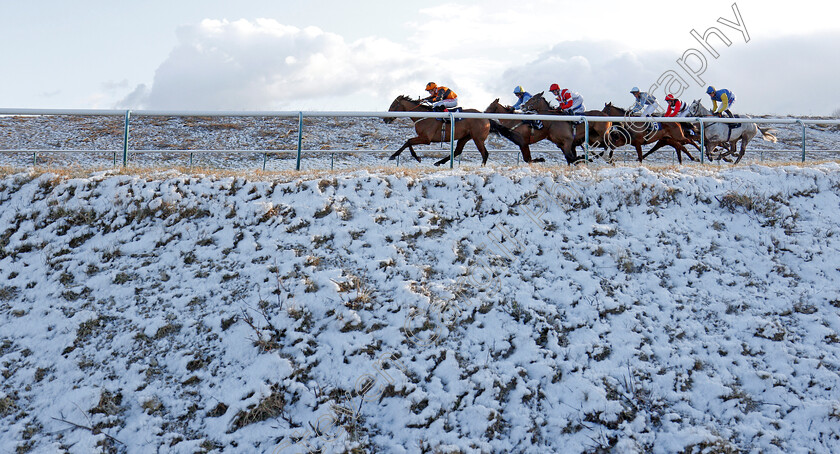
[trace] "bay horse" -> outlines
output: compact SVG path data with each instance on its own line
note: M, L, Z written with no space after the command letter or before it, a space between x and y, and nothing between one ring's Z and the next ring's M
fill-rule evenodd
M502 125L517 133L522 138L523 143L520 148L525 162L544 162L545 158L531 158L530 149L529 145L536 143L544 139L548 136L548 128L537 129L524 121L520 120L498 120ZM499 98L496 98L483 112L488 113L513 114L515 109L501 104Z
M479 118L464 118L455 122L454 135L456 142L454 156L460 156L467 142L471 139L482 156L482 165L486 164L489 154L484 144L490 132L498 132L522 147L522 138L497 122ZM451 125L443 122L436 118L411 117L415 128L416 136L407 140L389 159L394 161L404 149L408 148L411 154L417 161L422 162L412 146L417 145L425 145L435 142L447 142L451 140ZM426 104L420 99L413 99L400 94L392 103L389 109L390 112L433 112L432 107ZM448 155L435 163L436 167L449 161L450 156ZM481 113L476 109L463 109L462 112ZM387 124L393 122L394 118L384 118L383 121Z
M735 153L737 149L737 142L741 141L741 148L733 165L737 165L744 155L746 146L760 131L763 140L775 143L777 139L773 133L777 130L772 128L762 129L756 123L748 121L750 117L744 116L745 121L735 128L726 123L709 123L704 126L704 134L706 153L710 160L714 159L711 152L719 145L728 143L729 149L715 157L729 161L726 157ZM700 100L696 100L689 106L689 115L703 117L713 116L712 112L703 106Z
M692 161L696 160L688 151L683 144L691 142L685 136L680 125L676 123L660 122L658 127L652 130L646 125L655 121L655 117L638 117L640 121L627 121L613 129L608 137L609 145L614 148L627 144L634 146L636 150L639 163L651 153L643 154L642 145L658 142L663 142L660 146L669 145L676 149L678 161L682 165L682 153L686 154ZM615 106L611 103L606 103L602 112L610 116L628 117L626 109Z
M608 149L604 144L604 138L612 126L612 122L608 121L597 121L589 123L589 146L594 147L601 146L605 149ZM544 92L539 92L526 102L523 106L522 110L533 110L547 113L551 112L562 115L572 115L572 114L555 109L550 105L543 95ZM586 136L586 130L575 128L575 145L582 144ZM605 117L609 115L599 110L588 110L582 113L587 117Z
M567 162L571 164L579 160L576 153L576 147L584 142L586 133L585 128L577 128L568 121L549 121L545 129L548 129L547 138L563 150ZM543 96L543 92L539 92L522 105L524 111L534 111L539 114L550 115L569 115L568 113L559 111L551 107L547 100ZM605 147L605 136L612 126L611 122L594 122L589 124L589 145L594 147L600 145ZM597 111L585 111L584 116L607 116L604 112Z

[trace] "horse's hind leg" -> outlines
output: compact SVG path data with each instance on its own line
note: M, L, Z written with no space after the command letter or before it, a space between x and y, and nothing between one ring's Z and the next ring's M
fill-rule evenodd
M642 156L643 159L648 157L651 154L668 144L665 139L661 139L657 141L657 142L649 151Z
M466 143L469 139L469 135L458 140L454 151L452 156L456 157L461 154ZM447 156L437 162L433 165L438 166L444 164L450 160L450 156ZM486 154L486 149L485 152Z
M479 151L482 157L482 166L486 165L489 155L489 154L486 148L483 140L478 140L477 138L473 138L473 141L476 147ZM528 152L529 161L525 162L530 162L530 155Z
M523 161L526 163L529 163L533 161L531 156L529 144L528 146L528 140L526 139L523 144L520 148L521 153L523 157Z

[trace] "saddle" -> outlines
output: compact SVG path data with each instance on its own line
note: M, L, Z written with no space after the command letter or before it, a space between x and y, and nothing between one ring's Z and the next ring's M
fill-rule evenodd
M454 112L452 113L462 112L463 108L461 107L455 107L453 108L444 108L440 111L443 112ZM437 118L435 119L444 123L448 123L450 122L450 118ZM464 119L462 118L454 118L455 122L461 121Z
M724 123L729 127L730 133L732 129L738 128L742 126L742 123ZM740 115L736 114L731 118L741 118ZM728 118L721 115L715 115L719 118Z
M534 129L541 130L544 126L541 120L523 120L523 123L530 126L534 128Z
M726 123L728 127L727 142L731 141L732 132L734 129L742 127L742 123ZM734 118L740 118L740 116L738 115L734 115Z

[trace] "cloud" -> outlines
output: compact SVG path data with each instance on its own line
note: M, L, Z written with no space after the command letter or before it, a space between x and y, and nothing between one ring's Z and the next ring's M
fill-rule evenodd
M406 56L408 52L395 43L383 39L367 38L348 43L340 36L314 27L298 28L267 19L229 21L208 19L195 26L182 27L178 32L179 43L157 70L151 88L137 87L120 105L156 109L209 109L252 110L298 108L303 104L331 111L341 104L349 108L356 100L385 93L391 93L410 82L417 84L427 78Z
M105 81L100 84L101 88L106 91L123 91L128 88L130 88L130 82L126 79L119 81Z
M701 75L703 86L694 81L676 64L683 52L659 51L627 51L619 42L574 41L561 43L534 59L523 64L508 67L498 79L488 81L488 91L504 94L513 102L512 87L520 84L533 93L548 89L548 84L555 83L583 94L587 109L600 109L606 101L628 106L634 100L628 92L633 85L647 90L665 71L672 70L681 75L689 85L682 99L703 99L706 105L710 104L705 93L706 84L729 89L736 93L736 112L752 114L809 115L826 115L840 107L840 101L827 87L833 87L840 72L840 61L833 57L840 33L832 32L801 36L788 36L762 40L752 39L748 44L731 36L733 43L731 47L717 46L720 57L716 59L706 52L707 70ZM662 104L664 88L655 93ZM703 49L695 42L697 49Z
M675 64L667 52L659 51L643 53L626 51L619 43L598 41L593 42L581 41L571 41L558 44L532 61L506 69L492 88L497 92L502 92L513 100L511 92L514 86L521 85L533 94L542 91L547 91L550 84L557 83L562 87L577 91L583 95L587 109L600 109L607 101L622 106L632 104L633 98L629 92L633 85L646 88L664 70ZM547 98L553 97L548 93Z
M178 29L178 44L157 70L152 84L137 86L117 104L118 108L181 110L384 110L396 94L420 95L426 82L432 80L455 89L462 106L482 109L498 96L507 104L515 101L511 89L520 84L533 93L545 90L554 82L583 94L588 109L600 109L606 101L625 106L634 101L628 90L635 85L647 90L666 70L677 71L689 85L682 99L706 99L705 86L695 82L676 63L686 49L637 50L625 42L583 38L572 40L542 34L550 28L542 27L530 35L510 25L510 13L488 14L482 23L466 20L478 11L472 5L422 10L425 20L408 26L405 45L372 36L349 42L341 36L314 27L298 28L267 19L229 21L210 20ZM724 28L733 45L716 44L720 57L715 59L706 52L707 68L702 76L704 83L733 90L737 96L736 113L827 114L840 107L840 102L824 89L833 86L840 64L833 56L840 32L766 38L757 34L747 44L736 31ZM545 43L554 42L553 47L525 48L532 39ZM522 10L512 15L516 18L532 15L534 11ZM470 27L453 27L460 17ZM662 101L665 94L661 89L654 94ZM703 49L695 40L686 45Z
M139 107L137 106L142 106L146 103L149 96L149 88L144 84L139 84L132 92L116 104L114 108L121 109L131 109Z

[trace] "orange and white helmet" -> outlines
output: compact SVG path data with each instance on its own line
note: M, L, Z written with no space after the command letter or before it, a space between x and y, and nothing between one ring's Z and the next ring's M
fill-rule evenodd
M425 89L427 91L431 91L437 88L437 86L435 82L428 82Z

